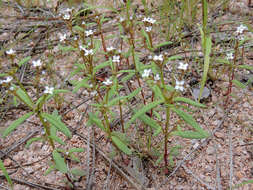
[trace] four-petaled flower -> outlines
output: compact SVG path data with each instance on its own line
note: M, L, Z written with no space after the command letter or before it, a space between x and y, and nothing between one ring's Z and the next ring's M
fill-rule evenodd
M160 79L160 75L158 74L156 74L154 78L155 81L159 81Z
M185 70L187 70L188 64L186 63L185 65L183 62L179 62L179 64L178 69Z
M68 8L63 11L67 12L72 12L72 8Z
M109 78L107 79L102 83L107 86L108 86L112 84L112 82Z
M120 63L120 56L114 55L116 56L113 56L112 62L116 63Z
M155 55L153 58L154 61L161 61L162 63L163 59L163 55L161 54L159 55Z
M53 94L54 88L55 87L51 87L45 86L44 94Z
M232 52L231 53L227 53L227 59L230 60L234 59L234 56Z
M14 55L16 51L11 48L11 49L6 51L6 54L10 55Z
M63 19L65 20L69 20L70 18L70 14L64 14Z
M32 61L33 66L36 67L40 67L42 64L41 60L39 58L38 60L34 61L36 60Z
M150 69L145 69L142 75L142 78L150 77L149 76L152 70Z
M151 24L153 24L157 21L156 20L150 17L143 17L145 18L141 21L146 22L147 22Z
M152 30L152 26L148 26L150 27L145 27L145 31L148 32L150 32Z
M66 40L67 34L59 34L60 42L61 42L65 40Z
M184 86L182 85L184 85L184 81L177 81L176 79L176 84L175 89L178 90L183 91L184 90Z
M245 26L243 25L239 25L241 26L237 27L236 34L242 34L244 31L245 30L249 29Z
M84 53L85 56L92 55L94 54L93 49L87 50L88 49L83 50L85 51L85 55Z
M89 30L85 31L86 38L87 37L93 34L93 31L92 30Z

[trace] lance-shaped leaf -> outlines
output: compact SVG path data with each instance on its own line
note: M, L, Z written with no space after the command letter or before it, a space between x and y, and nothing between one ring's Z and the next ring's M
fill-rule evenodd
M8 182L12 187L13 185L11 178L10 178L6 169L4 166L4 165L1 159L0 160L0 171L1 169L3 173Z
M89 117L89 122L90 120L91 124L95 124L96 125L102 130L105 132L106 130L102 122L97 116L97 115L90 112L88 113Z
M42 113L41 116L45 119L51 124L64 134L68 137L71 138L71 133L67 126L60 120L56 117L47 113Z
M192 139L202 139L207 137L205 135L204 137L201 133L192 131L175 131L171 133L172 135L179 136L183 138Z
M3 133L3 137L5 137L9 134L14 130L27 119L32 115L33 115L33 112L28 112L30 113L27 113L18 119L16 120L6 129L5 130Z
M162 130L161 126L153 119L149 117L145 114L142 115L138 118L143 121L146 125L150 126L151 128L155 130L154 136L157 136Z
M182 102L198 107L203 107L201 108L207 107L205 105L198 102L196 102L188 98L181 97L177 97L172 100L175 102Z
M202 138L205 138L209 136L209 134L201 128L197 122L195 121L193 117L185 112L174 107L171 108L171 109L188 124L194 128L197 132L203 136Z
M17 88L19 89L16 91L16 93L20 99L24 103L29 107L30 107L32 110L34 105L31 99L27 94L28 93L24 92L21 88Z
M112 136L111 138L113 143L123 152L128 155L131 155L132 153L131 149L129 149L127 145L119 138L117 137L119 136Z
M55 163L56 169L60 171L62 173L67 173L68 169L67 170L67 166L65 162L63 157L62 157L60 153L58 153L55 149L53 152L53 158Z
M160 101L155 101L148 104L143 107L139 110L136 111L136 112L132 117L127 123L126 125L126 129L129 128L130 124L133 122L139 117L144 114L148 111L155 107L163 102L163 100L158 100Z
M21 66L29 61L30 61L31 57L32 56L29 56L21 60L18 64L19 67L21 67Z

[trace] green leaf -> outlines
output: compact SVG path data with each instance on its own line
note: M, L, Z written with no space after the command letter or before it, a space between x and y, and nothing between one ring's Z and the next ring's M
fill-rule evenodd
M244 89L247 87L246 85L235 79L236 80L232 80L232 83L238 87Z
M88 88L90 88L90 84L89 86L88 81L90 79L86 78L85 79L81 79L83 80L77 82L74 84L75 86L73 90L74 93L76 93L79 89L83 87Z
M151 42L148 35L146 31L142 29L142 31L141 31L143 36L145 37L147 45L147 48L151 50L152 49L151 46Z
M88 173L86 171L78 168L73 168L72 170L71 168L71 173L76 176L84 176Z
M98 65L93 68L93 74L94 74L101 69L110 65L111 60L104 62Z
M204 131L194 119L192 116L181 110L177 109L174 107L171 108L171 109L188 124L194 128L198 133L202 135L202 138L206 138L210 135L205 131Z
M84 32L84 29L81 27L77 25L76 25L72 28L75 30L80 32Z
M78 49L71 46L63 46L59 45L59 50L63 51L64 53L77 50Z
M131 149L129 149L127 145L120 139L116 136L112 136L111 138L113 143L123 152L128 155L131 155L132 153Z
M27 119L32 115L34 114L34 112L31 112L27 113L18 119L13 122L7 129L4 130L6 131L4 131L2 136L5 137L8 135L14 130Z
M163 103L163 100L158 100L160 101L155 101L144 106L144 107L137 111L136 112L132 117L127 123L125 127L126 129L129 128L130 124L133 122L139 117L144 114L148 111L160 104Z
M131 79L135 74L135 72L131 72L125 76L121 79L121 83L122 81L123 83Z
M168 41L167 42L163 42L156 46L155 49L165 46L172 44L174 42Z
M53 158L55 163L56 169L60 171L62 173L67 173L68 171L67 166L64 159L61 155L62 154L58 153L55 149L53 152Z
M177 136L179 136L183 138L192 139L199 139L206 138L206 136L204 136L198 132L190 131L174 131L170 134Z
M149 117L145 114L142 115L138 118L145 123L145 124L149 126L153 129L155 130L154 136L156 136L162 131L162 127L153 119Z
M134 97L137 96L137 93L138 95L141 90L141 87L140 87L138 88L128 95L127 96L128 101L129 100Z
M25 147L28 148L29 148L29 147L32 143L36 141L43 140L43 138L41 137L36 137L29 139L26 144Z
M12 188L13 184L11 178L10 178L6 169L4 166L4 165L1 159L0 160L0 168L2 171L4 175L8 182L11 186Z
M238 68L244 69L253 70L253 66L251 65L238 65Z
M206 106L205 105L194 101L188 98L181 97L177 97L172 100L175 102L184 102L191 105L198 107L205 108Z
M89 121L90 120L92 124L96 124L99 128L105 132L106 132L106 130L102 122L97 116L97 115L90 112L88 113L89 117Z
M44 175L47 175L53 171L56 167L54 164L51 164L49 168L46 170Z
M62 140L62 139L55 135L51 135L47 137L51 139L56 142L57 142L62 145L66 145L65 144Z
M76 152L84 152L84 149L82 148L72 148L67 152L71 153Z
M238 184L233 187L232 188L232 189L236 189L243 186L247 184L253 184L253 179L248 179L250 180L243 181L242 183Z
M19 67L21 67L21 66L29 61L30 61L31 57L32 56L29 56L21 60L18 64Z
M64 123L54 116L47 113L42 113L41 116L45 119L51 124L64 134L68 137L71 138L72 135L71 134L70 130L68 128Z
M21 88L17 88L19 89L16 91L16 93L21 101L26 104L29 108L33 109L34 104L33 103L31 99L25 91L24 92Z

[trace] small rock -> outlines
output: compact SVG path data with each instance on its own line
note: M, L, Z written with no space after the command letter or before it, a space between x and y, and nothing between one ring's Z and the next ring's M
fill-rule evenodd
M221 138L223 139L224 137L224 133L218 132L216 132L215 135L216 137Z

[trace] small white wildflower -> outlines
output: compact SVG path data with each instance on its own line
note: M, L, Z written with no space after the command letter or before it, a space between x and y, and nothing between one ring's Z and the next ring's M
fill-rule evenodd
M72 8L68 8L63 11L67 12L72 12Z
M33 66L36 67L40 67L42 64L41 60L39 58L38 60L34 61L36 60L32 61Z
M41 132L42 135L45 135L45 131L43 129Z
M145 31L148 32L150 32L152 30L152 26L148 26L150 27L145 27Z
M153 58L154 61L161 61L162 63L163 59L163 55L161 54L159 55L155 55Z
M64 14L63 19L65 20L69 20L70 19L70 15L68 14Z
M133 16L130 16L129 19L132 20L133 18Z
M87 37L93 34L93 31L92 30L89 30L85 31L86 38Z
M94 54L93 49L88 50L88 49L83 50L85 51L85 55L84 53L85 56L92 55Z
M122 17L120 17L120 22L122 22L126 20Z
M153 56L152 58L152 55L148 55L148 59L151 60L152 60Z
M112 84L112 81L110 79L106 79L103 83L104 85L108 86Z
M87 23L84 21L82 21L82 25L85 25Z
M107 50L108 51L110 52L111 51L115 50L115 48L111 46L112 47L108 47Z
M239 25L241 26L237 27L236 34L242 34L244 31L245 30L249 29L245 26L243 25Z
M243 35L239 35L237 38L242 41L243 41L245 37Z
M13 55L17 52L11 48L11 49L6 51L6 54L11 55Z
M114 55L116 56L113 56L112 62L116 63L120 63L120 56Z
M185 65L183 62L179 62L179 64L178 69L185 70L187 70L188 64L186 63Z
M15 89L12 85L9 89L11 91L13 91Z
M79 45L79 49L82 51L86 51L86 49L83 45Z
M150 74L152 70L150 69L145 69L142 75L142 78L146 78L149 77Z
M227 55L226 55L228 60L230 60L234 59L234 56L232 52L231 53L227 53Z
M69 155L69 152L66 152L66 155Z
M53 94L54 88L55 87L50 87L46 86L44 92L44 94Z
M6 83L8 83L12 81L13 79L13 77L9 76L3 81Z
M143 17L145 18L141 21L146 22L147 22L151 24L153 24L157 21L156 20L150 17Z
M44 75L46 74L46 71L43 70L41 74Z
M156 74L154 78L155 81L159 81L160 79L160 75L158 74Z
M184 90L184 86L182 85L184 85L184 81L177 81L176 79L176 84L175 89L178 90L183 91Z
M66 41L67 35L67 34L59 34L60 42L64 41L65 39Z
M92 97L93 96L94 96L98 93L95 91L93 91L90 93Z
M4 80L0 80L0 85L4 83Z

